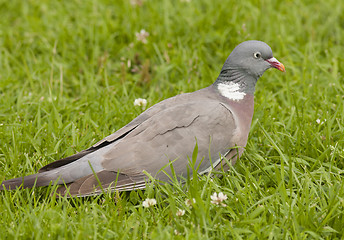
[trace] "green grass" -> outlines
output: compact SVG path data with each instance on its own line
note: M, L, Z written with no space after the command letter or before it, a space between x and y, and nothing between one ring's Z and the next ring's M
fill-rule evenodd
M133 105L135 98L147 98L149 106L182 92L190 92L210 85L216 78L227 56L236 45L244 40L255 39L265 41L272 47L274 54L286 67L286 74L270 70L258 81L255 97L255 112L247 148L240 161L220 178L205 176L182 185L149 187L147 191L136 191L122 194L114 200L116 194L82 199L58 199L49 197L54 187L5 192L0 193L0 239L184 239L344 239L344 116L344 77L344 14L344 3L340 1L227 1L192 1L143 0L143 6L132 6L129 1L80 1L42 1L0 0L0 180L34 173L46 164L84 149L123 126L143 110ZM227 195L226 208L210 204L210 195L221 191ZM143 28L149 33L148 44L137 42L135 34ZM148 209L141 207L145 198L155 198L158 204ZM186 199L195 198L196 203L191 209L184 204ZM178 209L187 210L183 217L175 216Z

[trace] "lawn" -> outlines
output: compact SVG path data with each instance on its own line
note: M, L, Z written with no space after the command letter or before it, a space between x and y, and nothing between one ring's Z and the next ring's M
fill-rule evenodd
M32 174L44 165L82 150L123 126L144 110L133 103L138 98L147 99L147 107L176 94L194 91L207 86L214 82L225 60L234 47L242 41L253 39L262 40L270 45L276 58L286 66L286 73L270 70L257 82L255 97L255 111L247 147L240 161L227 172L218 172L214 178L208 176L194 177L184 185L177 182L172 185L147 185L147 190L122 193L111 193L95 197L66 199L51 196L55 187L0 192L0 239L249 239L344 239L344 46L344 2L335 0L321 1L293 1L253 0L249 1L193 0L120 0L116 1L102 0L40 1L0 0L0 180ZM221 206L211 203L211 194L222 192L228 197ZM156 200L157 204L149 208L144 208L143 203L147 198ZM144 37L136 38L141 29Z

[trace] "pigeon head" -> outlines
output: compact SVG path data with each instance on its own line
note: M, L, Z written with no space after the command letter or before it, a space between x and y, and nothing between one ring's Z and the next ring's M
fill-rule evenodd
M273 56L271 48L265 43L260 41L250 40L252 41L247 41L240 44L234 49L228 58L224 65L222 70L231 69L235 69L240 70L251 76L258 78L263 75L264 72L271 67L276 68L282 71L285 71L284 65L277 61Z
M227 59L223 66L220 74L216 82L217 84L221 83L222 84L237 84L243 92L250 93L254 92L256 82L263 74L267 69L271 68L275 68L281 71L285 71L285 66L275 58L273 56L271 48L264 42L253 40L249 40L237 45Z

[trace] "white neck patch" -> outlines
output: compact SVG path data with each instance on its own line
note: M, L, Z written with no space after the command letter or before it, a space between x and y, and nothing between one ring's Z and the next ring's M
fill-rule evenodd
M237 83L231 82L227 82L229 83L219 83L218 85L218 89L221 95L229 99L237 101L242 100L246 94L246 93L240 91L240 85Z

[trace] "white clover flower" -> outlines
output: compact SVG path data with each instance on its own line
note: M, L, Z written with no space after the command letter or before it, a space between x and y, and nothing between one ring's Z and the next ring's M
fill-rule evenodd
M149 35L150 34L143 29L140 30L142 31L135 33L135 34L138 41L140 41L145 44L148 42L147 39Z
M138 98L139 99L135 99L134 104L134 106L141 106L143 110L144 109L145 109L147 104L147 100L146 99Z
M186 199L185 202L186 206L192 208L192 205L196 203L196 202L195 198L191 198L193 199Z
M184 215L185 214L185 210L179 209L178 210L176 213L176 217L177 215L179 217Z
M325 121L321 121L320 119L317 119L316 122L317 123L321 125L325 123L324 122L328 121L325 119L323 120Z
M157 203L155 199L151 199L147 198L144 202L143 200L142 206L143 204L143 207L148 208L152 206L156 205L156 203Z
M226 204L222 203L224 200L227 200L227 195L226 195L221 192L218 195L215 191L212 196L211 194L211 203L214 204L218 205L221 204L222 206L226 206Z

